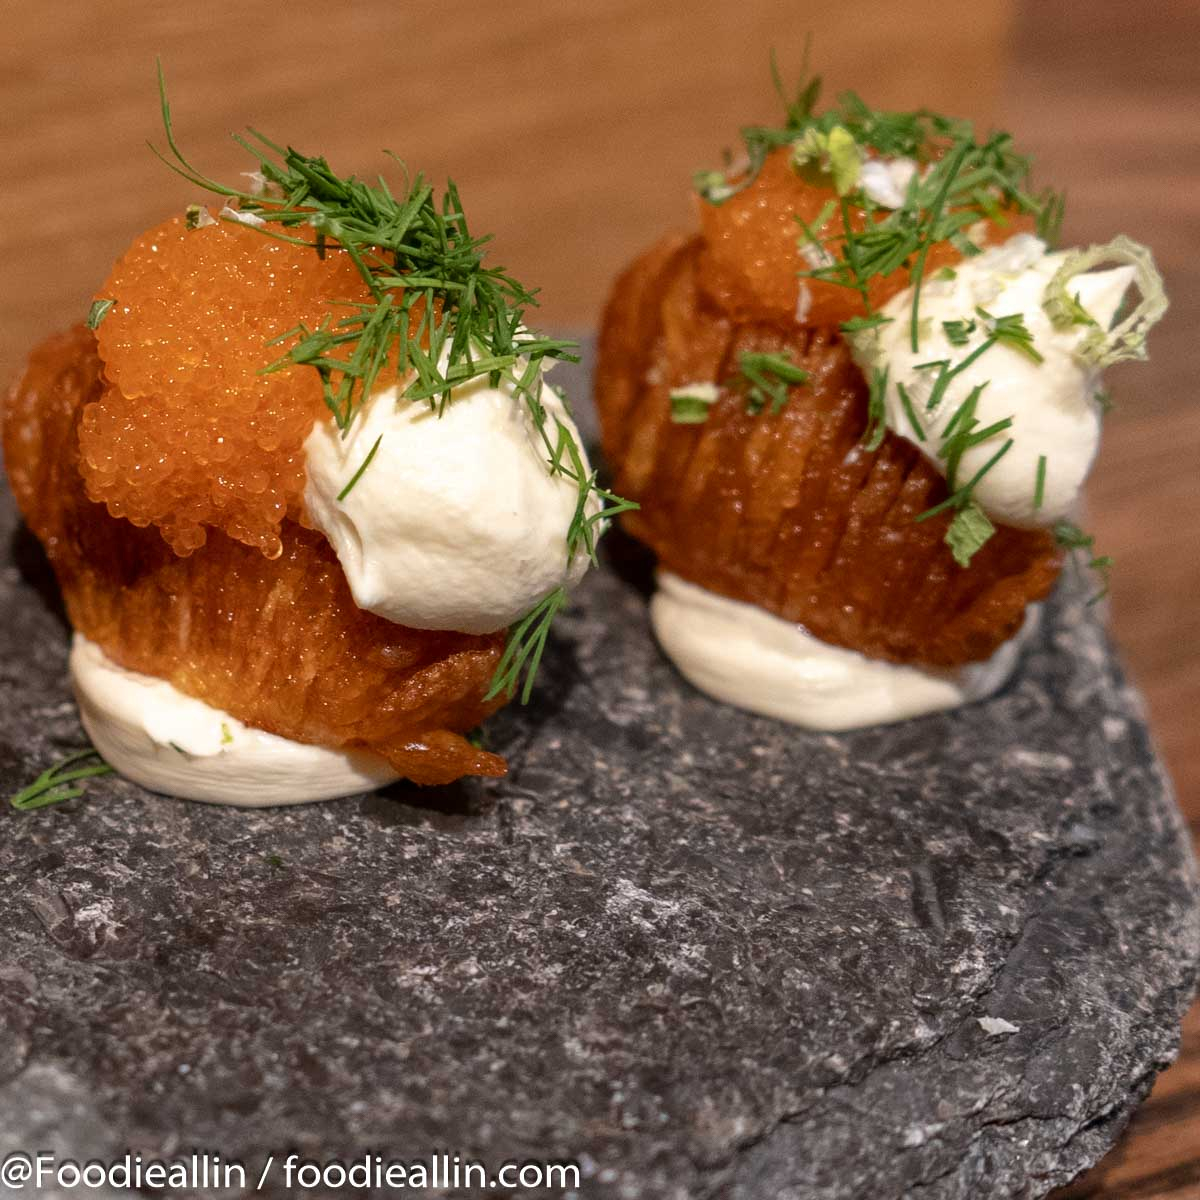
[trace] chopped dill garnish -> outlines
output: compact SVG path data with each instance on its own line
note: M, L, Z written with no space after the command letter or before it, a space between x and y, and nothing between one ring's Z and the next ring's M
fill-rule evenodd
M747 411L755 415L768 405L772 415L778 414L786 404L789 386L798 386L808 382L809 374L793 363L787 351L781 353L744 351L738 357L738 373L741 377L740 384L745 394Z
M456 186L449 180L441 197L420 173L411 178L403 164L405 188L395 194L381 175L375 184L335 173L324 158L282 146L253 129L233 138L256 162L249 187L232 187L207 177L189 162L176 142L161 64L157 72L167 152L150 148L171 169L196 186L225 199L221 220L233 220L277 240L310 247L319 257L336 251L349 257L371 294L370 302L344 304L347 316L287 331L275 341L297 340L267 371L305 365L320 374L325 402L340 430L345 432L386 365L408 380L403 397L427 402L440 416L457 386L482 377L494 388L504 380L531 415L540 436L548 470L573 482L578 490L578 502L566 536L565 554L568 565L581 553L594 561L598 537L613 516L638 506L598 487L595 472L587 470L573 433L541 403L543 363L554 359L578 361L573 342L541 336L528 330L524 312L537 303L535 294L501 268L484 265L484 251L489 239L471 234ZM567 599L557 588L510 630L510 642L492 691L503 677L504 690L515 691L522 669L536 670L549 622ZM529 695L530 674L521 697Z
M964 371L1001 340L994 332L959 362L953 365L949 359L934 360L916 365L915 370L937 369L938 373L926 404L926 412L932 412L939 407L952 380Z
M965 345L969 342L971 334L975 331L976 322L968 320L951 320L942 322L943 329L947 339L953 346L960 347Z
M1041 194L1038 212L1036 216L1036 233L1038 237L1052 247L1057 246L1060 238L1062 225L1065 212L1066 193L1047 190Z
M1004 456L1015 443L1009 438L976 473L966 484L952 492L946 499L917 515L914 520L919 523L931 518L948 509L959 511L966 507L973 499L973 492L980 482Z
M1004 420L977 431L978 422L975 416L978 401L986 385L980 384L974 387L954 413L942 432L942 444L937 456L946 462L945 473L947 485L951 491L955 491L958 469L963 455L970 449L1011 426L1011 419Z
M974 413L987 381L974 387L950 417L941 432L942 445L937 454L945 463L945 476L950 494L946 499L915 517L920 522L951 508L956 513L945 539L960 565L968 565L971 557L995 531L990 522L985 525L974 512L964 515L974 502L974 488L1014 444L1009 438L964 487L957 484L957 475L964 453L1010 429L1014 420L1009 416L980 429ZM938 372L925 407L927 413L934 413L944 400L951 381L993 347L1004 344L1036 362L1042 361L1021 313L995 317L980 307L975 312L987 331L986 338L955 365L948 358L916 364L916 370L934 370ZM978 325L972 322L943 322L948 339L954 345L966 345ZM925 441L925 433L907 389L900 385L900 399L918 440ZM882 401L873 400L878 370L871 377L868 405L869 419L883 408Z
M941 218L950 198L951 190L970 153L976 149L973 136L965 132L956 139L954 147L944 160L935 163L927 173L925 184L932 178L940 176L927 209L921 213L914 236L915 263L910 273L910 286L913 294L910 319L910 339L913 352L919 351L919 304L926 260L930 247L938 242L952 238L964 229L962 212L948 224L943 225Z
M999 131L979 141L971 123L926 110L891 112L872 108L856 92L842 92L831 106L818 113L822 80L808 74L807 51L799 85L789 94L772 55L770 74L785 111L782 125L745 127L741 132L746 154L745 166L734 170L701 172L697 177L698 189L706 201L720 205L754 181L771 151L787 148L798 171L822 173L839 199L810 224L803 221L801 247L812 268L800 275L858 291L867 317L873 314L868 288L870 280L907 268L913 292L910 335L914 351L919 348L921 291L927 257L934 247L947 242L967 257L980 251L967 235L968 228L983 218L1003 225L1009 214L1034 216L1042 236L1051 242L1062 217L1062 198L1049 191L1034 195L1030 187L1030 160L1014 151L1011 135ZM917 166L898 209L882 209L860 187L862 162L872 157L909 159ZM823 241L818 235L835 213L840 215L840 227ZM941 268L936 278L953 279L953 268Z
M1053 526L1053 532L1057 545L1069 552L1076 568L1081 574L1083 568L1093 571L1101 580L1101 589L1087 600L1089 605L1097 603L1107 595L1110 589L1110 577L1114 559L1109 555L1094 555L1094 537L1070 522L1060 521ZM1081 560L1086 560L1081 568Z
M96 299L91 305L86 320L87 328L93 331L97 330L99 326L107 316L115 304L115 300L110 298Z
M903 383L898 382L897 389L903 408L918 441L923 442L927 439L925 431L917 415L908 390Z
M338 494L336 498L338 502L343 501L350 493L374 458L382 441L382 432L376 439L365 457L350 479Z
M840 324L839 328L843 333L852 334L879 328L886 324L892 323L893 319L880 313L876 313L870 316L856 316Z
M94 748L88 747L69 755L43 772L34 782L9 798L9 806L20 811L31 811L76 798L83 794L84 789L75 785L80 781L113 773L113 768L104 762Z
M485 699L490 700L499 695L515 693L523 674L524 683L520 693L521 703L527 703L530 697L534 680L544 651L550 628L556 615L566 606L568 598L565 588L560 586L550 593L513 628Z
M975 553L985 545L995 532L995 527L980 505L972 499L956 512L947 530L945 541L950 548L953 556L960 566L968 567Z
M886 413L885 400L889 373L887 367L873 370L869 383L867 423L862 438L865 449L872 452L881 447L886 431Z
M719 389L715 383L696 383L671 390L669 395L671 420L677 424L703 424L708 418L709 410L719 397Z
M917 515L914 521L921 522L949 509L955 512L944 538L956 561L963 567L969 566L972 557L994 534L995 528L975 499L975 491L981 481L1009 451L1015 442L1008 438L964 485L959 486L957 480L962 458L967 451L992 439L1012 427L1012 418L1006 418L979 429L975 413L979 398L987 384L982 383L974 387L950 418L942 432L943 443L937 456L945 461L945 476L949 494L946 499Z
M1007 346L1038 364L1044 362L1044 357L1034 346L1032 333L1025 324L1024 315L1018 312L999 317L994 317L982 308L976 308L977 314L987 325L990 330L989 338L995 343Z

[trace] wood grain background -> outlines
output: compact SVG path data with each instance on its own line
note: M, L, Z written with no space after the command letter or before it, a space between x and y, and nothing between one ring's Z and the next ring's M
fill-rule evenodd
M1194 836L1200 832L1200 442L1200 414L1195 381L1200 362L1196 323L1200 290L1200 8L1193 0L1158 0L1144 7L1103 0L1083 4L1030 1L1017 7L1000 114L1036 154L1048 177L1069 189L1066 236L1077 243L1104 239L1121 229L1152 245L1167 279L1173 307L1153 336L1151 362L1122 366L1110 375L1118 407L1106 423L1104 446L1089 488L1090 527L1117 560L1112 599L1112 625L1128 665L1147 696L1152 721ZM1180 1060L1164 1074L1116 1150L1065 1194L1075 1200L1200 1200L1200 1007L1186 1020Z
M794 69L811 30L817 62L833 89L852 85L883 106L929 105L1016 129L1039 160L1042 177L1069 190L1068 239L1101 240L1123 230L1153 245L1168 276L1174 308L1153 338L1153 362L1113 371L1114 412L1090 495L1090 526L1118 562L1112 601L1113 628L1146 699L1192 829L1200 832L1200 662L1200 407L1194 401L1200 354L1193 321L1200 289L1200 6L1193 0L1161 0L1139 8L1114 0L1004 0L819 3L814 0L591 0L587 5L538 0L439 6L382 0L162 3L155 0L0 2L0 375L11 376L37 338L80 317L111 263L137 231L200 197L153 159L143 143L160 137L153 71L156 54L164 61L182 142L196 162L220 178L247 168L226 134L247 124L325 154L342 170L375 172L386 146L435 179L456 178L477 228L496 232L496 259L542 289L542 324L584 330L592 325L614 272L665 229L691 220L691 171L717 162L741 124L772 118L776 110L765 65L770 46ZM1200 1200L1200 1013L1186 1022L1182 1060L1165 1074L1118 1149L1068 1193L1075 1198Z

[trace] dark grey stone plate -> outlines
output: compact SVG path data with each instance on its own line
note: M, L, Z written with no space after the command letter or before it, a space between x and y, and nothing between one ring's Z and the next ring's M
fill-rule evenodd
M98 780L85 799L33 814L0 811L0 1154L18 1146L88 1157L179 1155L197 1146L257 1170L276 1154L264 1194L282 1194L278 1157L290 1149L310 1158L421 1157L436 1149L484 1159L576 1159L586 1197L893 1198L1037 1197L1099 1158L1175 1050L1200 951L1193 860L1140 709L1078 587L1063 588L1013 684L995 699L959 712L846 735L813 735L711 703L683 682L652 644L634 561L593 573L553 640L535 703L494 720L490 740L512 763L507 780L424 792L398 785L380 795L256 813L160 799L120 780ZM0 767L10 790L82 739L63 674L67 639L40 554L4 503L0 535L13 552L0 577ZM988 1033L979 1018L998 1018L1016 1031Z

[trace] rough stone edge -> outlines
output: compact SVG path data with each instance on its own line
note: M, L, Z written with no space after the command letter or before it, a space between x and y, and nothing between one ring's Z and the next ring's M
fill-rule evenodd
M1189 831L1148 726L1140 693L1126 684L1118 653L1105 631L1104 638L1118 687L1146 729L1154 764L1149 783L1155 790L1155 807L1166 820L1164 853L1174 853L1173 875L1180 893L1192 895L1193 905L1181 904L1176 908L1172 942L1179 971L1157 992L1156 1012L1168 1018L1156 1024L1167 1031L1157 1039L1123 1092L1111 1091L1108 1106L1082 1121L1068 1116L961 1121L969 1130L968 1151L976 1151L986 1139L997 1139L997 1129L1060 1130L1042 1141L1037 1157L1055 1148L1060 1162L1043 1168L1018 1160L1017 1169L987 1179L989 1200L1035 1200L1071 1182L1096 1165L1115 1146L1138 1108L1150 1094L1159 1074L1171 1066L1178 1056L1182 1035L1181 1022L1200 991L1200 913L1195 902L1200 895L1200 872ZM778 1154L783 1161L802 1156L803 1127L834 1093L863 1095L879 1073L906 1060L902 1057L872 1061L850 1082L830 1089L805 1108L782 1116L768 1129L741 1146L730 1161L714 1170L700 1195L706 1200L743 1200L770 1195L773 1200L807 1200L809 1193L789 1189L779 1178L760 1180L760 1191L742 1190L736 1176L754 1156ZM870 1200L953 1200L976 1193L977 1182L967 1178L974 1154L956 1154L952 1167L894 1192L872 1191ZM1041 882L1041 895L1025 929L1051 907L1048 893L1072 865L1083 883L1098 857L1120 858L1110 846L1099 856L1059 859ZM942 1046L975 1021L974 1015L922 1051L922 1069L943 1068ZM1012 952L1022 939L1024 928L978 998L982 1003L1009 965ZM896 1154L897 1175L902 1175L902 1149ZM787 1154L795 1146L801 1154Z

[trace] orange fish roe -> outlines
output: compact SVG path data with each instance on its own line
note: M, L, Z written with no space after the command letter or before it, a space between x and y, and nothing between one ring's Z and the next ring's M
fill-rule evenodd
M295 741L334 747L364 747L387 759L403 776L423 784L445 784L466 774L504 775L504 759L475 747L463 735L500 707L506 698L483 699L504 649L505 636L410 629L356 607L336 555L323 535L285 519L281 525L282 554L273 560L215 530L198 552L180 558L152 528L136 529L86 497L78 469L77 433L81 414L101 393L103 382L93 334L81 326L34 349L25 373L0 400L4 458L13 492L29 528L43 544L60 584L71 624L120 666L167 680L180 690L251 725Z
M769 153L757 177L747 187L719 205L697 200L704 250L702 269L705 291L721 309L741 319L798 320L809 326L831 326L863 313L862 299L856 291L831 281L803 280L806 290L802 299L800 274L821 264L814 247L803 248L803 221L835 257L840 252L842 219L837 209L838 193L794 170L787 148ZM910 284L910 272L902 268L885 277L872 277L868 286L871 303L877 307ZM1033 218L1011 214L1002 221L984 221L986 241L997 242L1033 227ZM945 242L932 245L925 264L927 274L961 259L959 252ZM850 223L855 232L866 228L866 217L855 208ZM832 213L818 226L822 213Z
M285 516L301 517L305 474L303 443L317 418L326 412L318 373L301 365L263 376L261 369L282 356L295 339L270 347L267 342L302 323L312 329L328 318L337 321L350 312L333 301L369 302L369 290L346 255L332 251L321 260L313 249L281 242L237 223L225 222L189 230L178 216L140 236L118 262L96 296L116 301L96 333L106 381L102 397L86 406L79 425L80 465L88 496L137 526L155 525L177 554L188 555L206 543L206 526L215 528L273 558L282 552L280 528Z

